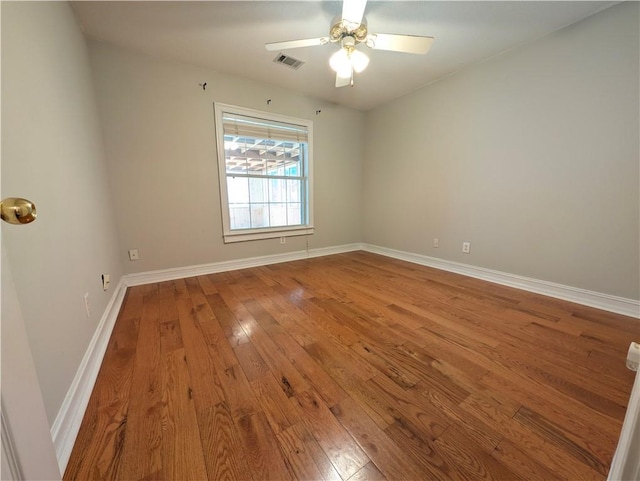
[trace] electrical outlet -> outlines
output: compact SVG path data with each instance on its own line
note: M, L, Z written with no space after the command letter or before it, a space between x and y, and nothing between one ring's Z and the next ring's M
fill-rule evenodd
M89 298L89 294L87 291L84 296L84 302L86 313L87 319L91 318L90 317L90 307Z
M103 290L106 291L108 290L110 283L110 275L108 274L103 274L102 276Z
M139 260L139 254L137 249L132 249L128 251L130 261L132 261Z
M434 238L433 241L433 246L434 248L438 248L439 246L439 240L438 238Z
M286 244L286 237L282 236L284 237L280 237L280 244Z
M470 242L463 242L462 248L462 252L466 254L469 254L470 252Z

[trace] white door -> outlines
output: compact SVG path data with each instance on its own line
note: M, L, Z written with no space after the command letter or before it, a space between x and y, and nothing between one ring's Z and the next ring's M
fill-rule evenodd
M0 285L1 298L0 305L1 391L2 451L1 470L2 480L59 480L61 477L48 422L26 332L9 262L4 244L2 245L0 261L1 280ZM0 230L0 245L2 229L9 228L29 229L28 225L5 225Z

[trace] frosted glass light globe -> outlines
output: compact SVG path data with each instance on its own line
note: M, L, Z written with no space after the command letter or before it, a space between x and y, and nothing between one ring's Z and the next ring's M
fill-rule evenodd
M351 63L355 72L360 73L368 66L369 60L368 56L362 52L355 49L350 55Z
M350 73L351 65L351 61L347 52L345 49L341 48L340 50L336 52L331 56L329 61L331 68L335 71L339 73L344 72L348 70Z

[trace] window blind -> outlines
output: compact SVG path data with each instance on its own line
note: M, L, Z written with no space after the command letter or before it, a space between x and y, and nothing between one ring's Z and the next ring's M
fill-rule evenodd
M273 121L266 121L262 119L224 112L223 115L223 127L225 135L232 135L238 137L246 137L258 139L267 139L281 141L299 142L304 143L308 142L308 131L306 127L298 125Z

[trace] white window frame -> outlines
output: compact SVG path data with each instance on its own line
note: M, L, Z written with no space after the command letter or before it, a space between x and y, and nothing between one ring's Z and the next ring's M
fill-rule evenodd
M303 235L314 234L313 214L313 122L309 120L296 118L262 111L215 102L214 107L217 145L218 166L224 242L228 243ZM308 147L304 166L307 180L305 188L306 198L306 224L294 226L281 226L247 229L231 229L227 183L226 157L225 152L223 118L225 113L247 116L269 121L292 124L305 127L308 133Z

